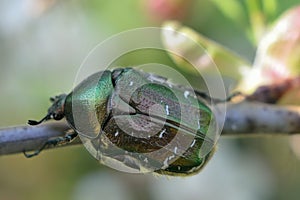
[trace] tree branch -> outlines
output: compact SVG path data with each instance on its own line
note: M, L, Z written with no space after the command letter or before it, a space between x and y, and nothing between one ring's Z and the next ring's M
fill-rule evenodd
M237 136L262 135L281 135L300 134L300 107L296 106L282 106L250 101L243 101L239 103L227 103L227 112L225 113L224 104L218 104L216 116L218 122L221 123L224 116L226 116L224 126L222 132L222 136L232 135ZM22 126L0 129L0 155L4 155L39 149L48 139L55 137L64 136L70 128L64 120L60 122L50 122L37 126ZM80 144L80 140L78 139L69 144Z
M49 138L64 136L70 128L64 120L60 122L48 122L38 126L20 126L0 129L0 155L3 155L16 153L20 153L24 151L33 151L39 149ZM76 140L69 144L79 144L81 140ZM46 148L52 148L51 146Z
M285 106L270 104L263 103L255 101L243 101L239 103L231 103L227 104L227 111L225 114L223 105L217 105L220 111L217 115L217 119L219 119L225 115L226 116L225 121L224 127L222 131L222 135L248 136L251 135L283 135L300 134L300 106Z

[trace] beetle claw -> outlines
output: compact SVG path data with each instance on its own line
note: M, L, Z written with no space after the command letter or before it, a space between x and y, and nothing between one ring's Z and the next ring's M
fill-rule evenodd
M37 125L41 123L41 121L30 120L29 119L27 123L30 125L33 125L31 126Z
M51 119L51 117L49 114L47 115L39 121L33 120L28 120L27 124L28 123L30 125L34 126L40 124L45 121Z

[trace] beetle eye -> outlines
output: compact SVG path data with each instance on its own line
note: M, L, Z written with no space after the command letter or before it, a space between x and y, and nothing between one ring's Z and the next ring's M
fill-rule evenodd
M64 116L64 115L57 113L55 113L52 115L54 120L61 120Z

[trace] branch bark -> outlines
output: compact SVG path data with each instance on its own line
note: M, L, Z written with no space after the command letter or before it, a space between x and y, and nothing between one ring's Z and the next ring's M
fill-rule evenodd
M222 123L224 117L225 117L225 121L221 136L238 136L261 135L283 135L300 134L300 106L282 106L250 101L243 101L239 103L227 103L227 109L225 114L225 104L218 104L216 110L216 116L218 123ZM55 122L51 121L38 126L22 126L0 129L0 155L6 155L26 151L37 150L49 139L55 137L64 136L70 128L65 121ZM82 143L77 137L77 140L73 141L70 145Z
M0 155L4 155L16 153L21 153L25 151L33 151L39 149L45 142L51 138L57 137L64 136L70 128L64 120L60 122L48 122L38 126L31 126L27 125L23 126L12 127L0 129ZM79 144L81 140L74 140L71 144ZM46 148L52 148L51 146Z
M227 109L225 114L224 105L218 105L220 111L217 115L217 119L219 119L225 115L225 123L222 131L222 135L248 136L253 135L283 135L300 134L300 106L284 106L272 104L268 104L255 101L243 101L239 103L231 103L227 104Z

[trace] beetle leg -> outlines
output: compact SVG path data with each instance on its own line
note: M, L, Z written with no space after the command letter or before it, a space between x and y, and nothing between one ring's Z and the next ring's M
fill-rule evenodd
M63 137L57 137L50 139L44 143L42 147L34 152L32 153L28 153L24 150L23 152L26 158L30 158L36 156L43 150L48 147L52 146L54 147L60 145L64 145L69 143L73 141L78 135L78 133L74 131L68 133Z
M209 96L209 94L207 94L207 93L195 90L195 92L196 96L200 97L208 101L210 101L215 104L228 102L232 100L234 98L238 96L246 97L245 96L243 93L239 92L235 92L231 94L224 99L212 98L214 97Z
M246 95L241 92L237 91L235 92L234 92L228 96L224 101L223 99L223 102L227 102L232 100L234 98L238 96L242 97L246 97Z

